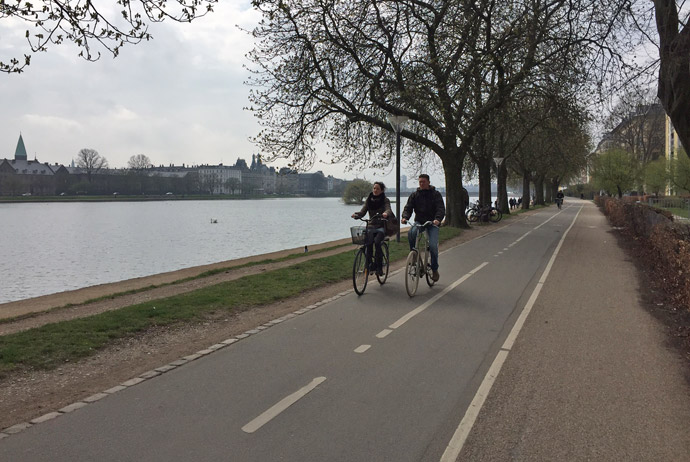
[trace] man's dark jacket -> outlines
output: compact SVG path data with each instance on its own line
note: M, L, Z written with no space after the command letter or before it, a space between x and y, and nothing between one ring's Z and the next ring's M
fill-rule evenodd
M442 196L432 185L426 190L419 188L413 193L410 196L401 215L404 219L409 220L413 212L415 213L415 221L421 223L435 220L442 221L445 215L445 207Z

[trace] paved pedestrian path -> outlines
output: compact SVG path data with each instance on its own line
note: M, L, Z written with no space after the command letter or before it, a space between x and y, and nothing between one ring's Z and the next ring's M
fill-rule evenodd
M568 206L584 206L566 238L540 294L482 409L458 459L464 461L690 461L690 388L687 380L688 364L670 344L667 329L642 306L639 289L644 283L601 212L590 202L566 200Z

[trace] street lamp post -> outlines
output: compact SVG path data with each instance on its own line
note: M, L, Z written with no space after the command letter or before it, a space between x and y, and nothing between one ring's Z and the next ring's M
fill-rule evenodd
M402 116L390 115L388 120L396 134L396 218L399 222L401 217L400 212L400 168L401 134L405 124L408 120L408 116ZM400 242L400 228L398 225L398 230L396 238L396 242Z

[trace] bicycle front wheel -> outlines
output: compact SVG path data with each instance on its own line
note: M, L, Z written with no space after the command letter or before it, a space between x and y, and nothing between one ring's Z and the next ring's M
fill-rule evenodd
M360 248L356 254L354 261L353 268L353 284L355 292L359 295L363 294L367 284L368 280L368 269L366 263L366 258L365 253L363 248Z
M421 268L418 267L420 266L418 253L416 250L412 250L409 254L407 258L405 272L405 285L408 296L413 297L416 293L419 281Z
M490 221L495 223L500 221L502 218L502 214L499 210L495 208L491 210L489 217Z
M429 287L432 287L435 283L436 282L432 279L433 273L430 263L430 249L427 248L427 250L425 253L424 258L425 278L427 283Z
M477 209L471 208L473 209L469 209L466 213L467 220L472 223L477 222L479 219L479 212Z
M377 273L377 277L378 283L382 285L386 282L389 272L389 247L385 241L382 245L383 258L382 267L383 274L380 277Z

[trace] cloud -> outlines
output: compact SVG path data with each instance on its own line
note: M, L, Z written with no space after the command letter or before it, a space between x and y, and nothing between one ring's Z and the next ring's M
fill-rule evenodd
M29 126L40 130L47 129L62 131L68 131L73 132L82 130L82 126L78 121L56 116L33 114L24 114L23 119Z
M149 24L154 40L124 46L116 59L104 52L99 62L87 62L77 56L78 50L73 44L51 45L46 53L35 54L29 67L21 75L3 76L0 94L0 158L13 156L20 131L29 154L44 162L68 164L83 147L93 148L106 157L112 167L125 167L130 156L142 153L150 157L154 164L233 164L239 156L247 160L259 149L247 139L259 132L259 125L251 113L243 110L248 104L249 89L243 84L249 73L242 67L246 62L245 54L253 47L253 37L235 25L251 31L261 19L248 0L219 2L213 13L187 24L170 21ZM0 23L0 47L26 51L23 34L29 25L4 19ZM342 178L362 175L357 172L344 173L342 165L318 164L313 168ZM275 162L275 166L283 166L288 162Z
M118 105L112 109L108 115L112 119L120 121L136 121L140 120L139 115L132 111L122 106Z

